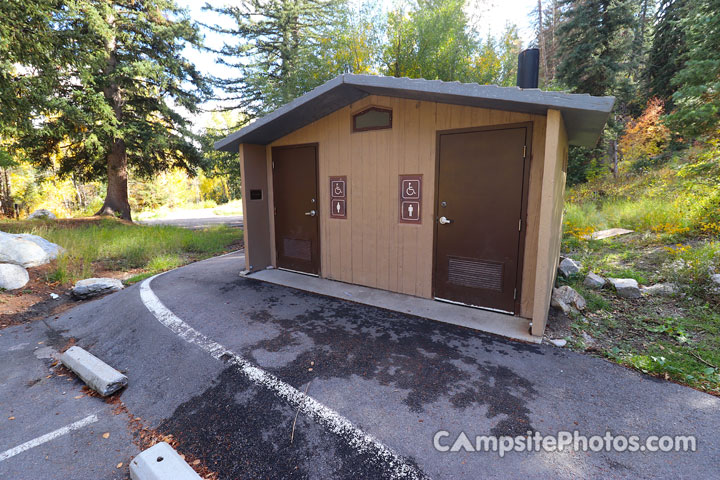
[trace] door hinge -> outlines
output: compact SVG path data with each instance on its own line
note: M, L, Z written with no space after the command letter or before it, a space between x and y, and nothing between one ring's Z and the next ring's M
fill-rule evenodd
M522 219L519 219L519 223L518 230L521 231L522 231Z
M273 171L275 167L275 162L273 161L271 162L272 166Z
M523 158L526 158L527 151L527 147L525 144L523 147Z
M275 206L273 210L274 210L274 214L276 217L277 213L277 209Z
M517 288L514 289L513 298L515 300L517 300Z

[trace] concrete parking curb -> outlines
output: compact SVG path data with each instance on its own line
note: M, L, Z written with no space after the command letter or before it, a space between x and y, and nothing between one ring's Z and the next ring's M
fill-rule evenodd
M130 463L130 476L132 480L203 480L182 458L170 445L165 442L160 442L137 455Z
M101 360L79 347L73 346L64 353L61 357L61 361L67 368L71 370L87 384L91 388L103 396L108 396L127 385L128 381L127 377Z

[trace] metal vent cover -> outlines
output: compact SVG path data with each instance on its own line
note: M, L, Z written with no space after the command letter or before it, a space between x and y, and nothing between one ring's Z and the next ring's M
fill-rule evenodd
M287 238L283 238L283 252L285 256L311 262L312 258L312 242L309 240L304 240Z
M481 288L501 292L504 278L504 263L448 256L448 283L469 288Z

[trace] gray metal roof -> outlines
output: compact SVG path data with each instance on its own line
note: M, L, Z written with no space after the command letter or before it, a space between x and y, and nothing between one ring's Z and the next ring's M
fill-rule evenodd
M570 145L593 146L597 142L616 99L610 96L598 97L587 95L498 86L368 75L342 74L248 125L214 144L215 150L237 152L240 144L245 143L265 145L369 95L375 95L471 106L533 114L546 114L548 109L556 109L562 112L569 139Z

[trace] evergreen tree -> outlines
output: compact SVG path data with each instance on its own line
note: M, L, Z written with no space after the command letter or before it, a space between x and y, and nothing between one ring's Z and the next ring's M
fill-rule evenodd
M644 76L646 98L657 97L665 101L668 109L672 109L671 99L677 88L672 83L672 78L683 68L687 51L685 35L685 31L681 24L687 14L688 0L665 0L660 3L657 13L654 33Z
M563 21L558 30L559 40L557 76L559 81L575 92L596 95L607 95L612 93L617 85L622 67L632 41L633 14L629 0L563 0Z
M215 52L220 55L217 62L236 69L238 73L234 78L215 79L215 84L225 92L224 100L232 104L227 108L241 110L247 120L268 112L314 88L333 76L334 72L319 72L314 69L313 56L322 55L320 46L329 25L334 24L342 0L250 0L234 5L216 7L206 4L205 9L230 17L233 23L232 29L217 25L208 27L215 31L230 37L223 47Z
M0 142L8 155L13 147L12 142L19 134L32 128L32 118L52 88L53 81L56 77L56 65L63 60L60 56L66 51L60 47L62 39L53 31L52 24L62 2L55 0L4 0L0 5L0 87Z
M720 53L720 7L718 0L693 0L691 11L680 24L686 33L688 51L685 64L673 77L672 86L677 89L672 98L675 105L675 110L670 118L676 130L690 138L709 134L717 136L720 132Z
M200 100L211 92L194 67L181 54L186 45L200 43L197 29L172 0L67 0L53 21L54 36L61 39L62 58L69 59L57 65L58 80L41 113L32 132L23 138L30 157L44 168L50 167L53 158L60 158L59 173L64 176L72 174L82 180L107 177L107 191L104 204L98 214L118 215L126 219L132 219L128 197L128 167L142 177L149 177L159 171L178 166L190 171L201 158L188 123L180 110L196 114Z
M563 0L563 20L558 29L558 55L557 80L574 92L595 95L618 95L617 111L623 112L633 96L628 80L630 76L628 58L633 39L634 18L630 0ZM612 118L598 147L592 148L573 147L569 150L568 178L578 181L585 180L588 171L605 155L610 158L611 170L617 175L619 159L617 153L617 136L621 128L621 123Z

